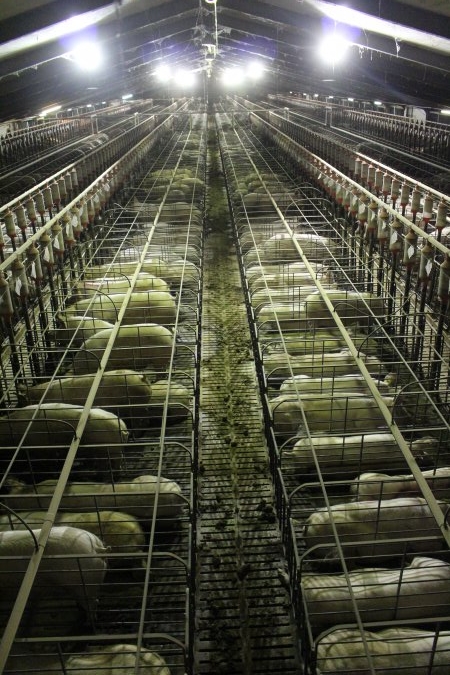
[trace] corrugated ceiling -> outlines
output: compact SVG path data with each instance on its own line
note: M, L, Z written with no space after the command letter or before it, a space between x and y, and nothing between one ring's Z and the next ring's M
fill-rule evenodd
M216 77L226 66L242 64L250 58L258 58L267 69L261 91L317 91L324 95L373 99L377 98L432 107L450 105L450 39L445 18L450 16L450 2L446 0L361 0L329 2L322 0L217 0L216 6L204 0L63 0L0 0L0 114L3 119L37 113L41 108L54 103L82 105L95 99L116 98L131 91L135 97L156 97L186 93L160 85L152 75L156 65L163 62L195 69L199 79L204 78L208 66L205 44L217 41L219 49L208 82L214 86ZM339 31L344 25L349 9L357 13L358 20L370 20L352 31L352 43L345 66L327 66L318 61L315 49L324 27ZM106 56L106 67L96 73L87 74L77 70L67 56L74 38L89 35L98 41ZM93 24L60 40L58 31L74 15L92 19ZM259 93L254 85L246 94ZM204 91L204 82L199 84L198 94Z

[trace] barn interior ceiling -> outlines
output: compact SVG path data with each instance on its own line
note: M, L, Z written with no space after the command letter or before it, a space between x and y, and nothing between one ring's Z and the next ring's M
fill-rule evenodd
M331 2L321 0L104 0L2 0L0 4L0 115L2 120L37 114L41 109L52 105L79 106L118 99L129 93L136 99L186 95L203 96L211 86L218 92L220 76L225 68L241 66L255 59L264 67L264 78L257 83L241 85L240 92L247 95L291 91L420 105L427 108L439 109L450 105L450 44L449 33L450 3L446 0L351 0ZM317 55L317 46L326 31L334 33L343 31L351 44L343 64L322 62ZM74 63L72 53L78 41L96 40L104 56L103 66L96 70L82 71ZM195 72L196 83L191 90L186 83L161 83L155 76L155 70L162 64Z

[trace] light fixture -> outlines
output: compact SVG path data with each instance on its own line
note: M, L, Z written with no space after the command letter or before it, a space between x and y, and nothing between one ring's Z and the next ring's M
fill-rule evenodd
M133 98L133 94L129 93L131 94L126 94L121 96L122 100L127 100Z
M230 67L232 68L227 68L223 71L222 76L222 81L225 86L238 86L244 81L245 77L244 72L241 68L237 67Z
M75 36L79 32L97 24L115 13L116 9L111 2L109 5L95 10L88 11L80 15L76 15L50 25L44 28L38 29L21 37L7 41L3 41L0 47L0 59L8 58L28 49L34 45L40 45L41 47L46 44L57 40L63 43L69 52L63 55L64 58L71 58L70 50L74 47L71 43L71 36ZM72 3L73 6L78 3Z
M55 105L43 110L40 114L40 116L45 116L48 114L59 111L60 110L62 106L60 105Z
M176 85L180 87L192 87L195 83L195 76L193 72L185 69L181 69L176 71L173 78Z
M346 99L350 102L354 102L354 98L353 97L349 97Z
M246 69L246 73L249 78L253 80L260 80L263 75L264 71L264 67L258 62L254 61L248 65Z
M379 106L383 105L382 102L383 101L375 100L374 103L374 105Z
M215 55L216 47L215 49L215 44L211 43L203 43L202 46L203 47L205 48L207 54L210 54Z
M103 56L98 44L91 42L80 43L71 53L70 57L81 69L90 71L95 70L103 63Z
M446 115L450 115L450 109L442 109L441 111L440 109L440 114Z
M349 46L349 42L342 36L336 33L332 33L325 36L319 44L318 51L320 58L327 63L335 64L343 61Z
M171 79L172 75L172 73L170 67L166 64L161 64L155 69L154 73L157 79L161 82L167 82Z
M401 41L430 48L430 37L431 37L434 50L446 54L450 54L450 40L446 37L435 34L431 36L426 30L419 30L400 23L379 18L370 13L356 10L345 6L341 3L332 3L327 0L314 0L315 9L322 13L334 22L358 29L365 35L366 31L392 37L397 45ZM365 38L363 43L358 43L361 47L365 47ZM372 3L358 3L367 5Z

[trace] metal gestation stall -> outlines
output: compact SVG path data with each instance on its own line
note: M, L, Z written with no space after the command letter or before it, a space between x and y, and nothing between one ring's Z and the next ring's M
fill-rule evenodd
M282 110L267 111L235 98L208 117L193 102L176 104L143 122L147 127L113 139L75 168L80 189L58 198L51 178L26 196L28 224L20 228L18 203L9 204L0 282L2 335L1 502L2 542L21 540L24 549L2 549L0 572L6 593L0 605L4 629L0 666L16 672L30 662L29 672L89 670L114 653L130 655L128 670L167 668L171 673L250 672L298 673L297 634L306 673L397 673L449 668L447 599L450 592L447 522L449 427L448 339L449 251L444 240L449 198L354 151L352 147L287 120Z
M18 228L27 230L27 216L32 223L37 220L32 210L34 205L39 216L58 208L90 183L104 170L117 160L133 145L151 131L165 113L173 112L176 107L182 107L184 101L180 101L178 105L154 106L144 115L131 118L112 118L105 116L99 125L99 129L93 132L90 125L87 129L84 118L78 118L72 134L68 133L66 137L56 134L50 136L47 143L41 143L40 129L27 132L29 142L25 152L13 152L7 156L0 170L0 192L2 204L1 209L2 214L8 213L8 209L14 210ZM20 209L22 201L26 215L22 217ZM28 201L32 195L33 202ZM42 197L38 196L42 191Z
M41 214L28 221L20 239L10 238L12 251L1 264L1 295L2 351L0 440L1 452L1 621L4 628L0 658L2 672L81 671L115 663L145 672L186 673L191 667L193 603L192 586L194 444L196 435L197 352L205 160L204 117L173 117L178 105L173 103L170 110L143 123L144 128L102 147L77 174L96 178L57 203L49 198L45 212L40 213L38 192L28 195L28 214Z
M254 167L259 174L259 189L252 186L244 199L253 216L242 233L244 269L262 357L262 381L270 414L269 427L273 434L273 462L292 583L293 598L306 670L311 673L364 672L439 672L450 664L448 621L449 568L447 514L450 438L448 305L450 270L449 249L440 241L447 226L448 197L393 172L392 182L406 184L402 195L357 182L306 149L257 113L241 115L264 139L266 146L272 142L296 167L296 183L282 181L278 165L275 188L264 161Z
M396 105L401 114L383 112L377 110L365 111L346 105L302 99L298 95L272 94L267 97L268 102L262 102L263 106L284 106L284 118L294 122L298 118L324 126L329 126L329 133L322 135L322 142L326 143L331 131L341 130L348 132L348 137L356 139L363 145L369 145L373 148L383 145L390 155L395 157L395 150L401 150L405 158L414 156L420 161L425 159L432 163L449 162L449 144L450 132L448 124L428 119L424 121L409 115L408 106ZM310 134L313 130L312 126L303 128L304 133Z

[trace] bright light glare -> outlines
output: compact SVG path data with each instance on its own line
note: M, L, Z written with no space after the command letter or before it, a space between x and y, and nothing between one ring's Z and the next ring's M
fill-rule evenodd
M62 106L60 105L56 105L54 106L53 106L43 110L40 114L42 116L44 116L53 112L56 112L60 110Z
M132 98L133 96L133 94L126 94L121 96L122 100L127 100Z
M170 80L172 76L171 70L169 66L165 64L162 64L155 69L155 75L160 82L166 82Z
M444 115L450 115L450 109L444 109L440 110L440 113Z
M84 43L79 45L71 52L71 56L78 66L84 70L95 70L100 66L103 61L103 56L99 47L94 43Z
M379 106L383 105L382 104L382 101L376 100L374 101L374 105Z
M234 68L229 68L225 69L222 75L222 81L224 85L229 86L239 86L243 82L244 78L244 73L241 68L236 67L232 67Z
M371 13L358 11L344 6L340 3L332 3L327 0L314 0L315 8L339 24L344 24L358 28L362 31L368 31L391 37L397 40L415 44L425 47L429 47L431 38L434 50L449 54L450 52L450 40L446 37L442 37L435 34L432 35L424 30L418 30L397 22L388 21L377 17ZM361 44L362 47L366 47L365 40Z
M63 20L41 29L36 30L21 37L11 40L0 45L0 59L12 56L17 53L27 50L36 45L42 46L52 41L61 39L65 37L90 26L98 23L109 16L115 13L116 9L111 2L108 6L94 10Z
M263 76L264 70L263 66L259 63L257 62L253 62L248 65L247 69L247 73L248 77L254 80L259 80Z
M195 76L193 72L184 69L180 69L175 73L174 78L175 84L178 86L190 87L194 85L195 81Z
M319 55L322 60L329 63L334 64L341 62L345 56L350 43L340 35L333 34L325 37L320 44L318 50Z

